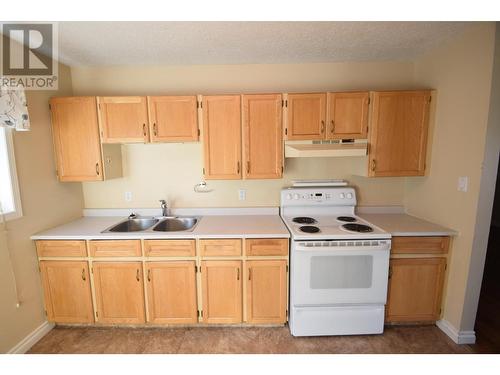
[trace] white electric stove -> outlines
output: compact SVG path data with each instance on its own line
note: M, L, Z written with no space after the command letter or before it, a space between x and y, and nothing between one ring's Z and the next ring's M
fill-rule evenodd
M386 301L391 238L390 234L355 215L356 199L355 189L349 187L295 187L282 190L281 195L281 215L291 234L290 287L290 313L289 322L292 335L299 336L371 334L383 333L384 323L384 308Z

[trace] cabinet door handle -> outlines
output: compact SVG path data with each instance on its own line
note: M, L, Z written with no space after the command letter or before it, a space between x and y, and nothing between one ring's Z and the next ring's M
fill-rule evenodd
M325 121L323 120L321 120L321 133L323 134L325 130Z
M331 129L331 133L333 134L335 130L335 125L334 120L331 120L331 126L332 124Z
M140 279L140 272L138 268L136 271L136 279L139 283Z
M238 160L237 165L237 174L241 173L240 172L240 163Z
M249 268L248 273L248 280L251 280L251 268Z
M376 170L376 160L374 159L373 158L372 163L371 170L374 171Z
M146 136L146 125L144 122L143 127L143 134L145 138Z
M153 126L153 130L154 136L157 136L157 132L156 123L154 123Z
M148 268L147 277L148 282L151 282L151 270L149 269Z
M95 166L96 170L96 174L99 176L100 174L100 170L98 161Z
M237 280L240 280L240 270L238 267L237 272Z
M247 171L246 171L248 175L250 172L250 161L247 161Z
M82 269L82 273L81 276L83 281L86 281L86 276L85 269Z

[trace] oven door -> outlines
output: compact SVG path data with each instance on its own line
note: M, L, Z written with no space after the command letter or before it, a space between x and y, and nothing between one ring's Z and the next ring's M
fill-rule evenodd
M390 240L379 240L375 241L331 241L323 242L319 241L299 242L293 242L291 266L291 297L293 306L322 306L344 304L385 304L387 295L388 274L390 246Z

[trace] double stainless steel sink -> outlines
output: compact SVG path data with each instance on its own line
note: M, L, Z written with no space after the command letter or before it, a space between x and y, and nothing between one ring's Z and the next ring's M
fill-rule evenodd
M109 232L113 233L120 232L120 233L127 232L143 232L147 231L160 232L181 232L192 231L200 220L196 217L134 217L133 218L129 218L104 230L103 233Z

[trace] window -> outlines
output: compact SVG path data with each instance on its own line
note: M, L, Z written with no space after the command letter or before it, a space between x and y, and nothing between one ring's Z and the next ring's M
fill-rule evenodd
M0 213L3 213L6 220L11 220L22 216L22 212L15 162L13 143L11 130L0 126Z

